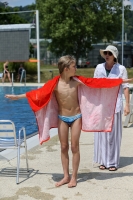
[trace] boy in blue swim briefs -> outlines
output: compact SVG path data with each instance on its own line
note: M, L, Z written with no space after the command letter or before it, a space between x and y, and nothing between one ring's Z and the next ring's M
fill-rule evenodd
M55 96L58 103L58 109L59 107L58 116L59 121L58 124L58 133L61 146L61 158L64 175L64 178L60 181L55 184L56 188L64 184L68 184L68 188L75 187L77 184L77 173L79 165L80 159L79 144L79 140L81 131L81 127L82 117L79 105L78 98L78 85L82 83L78 82L72 78L75 75L76 71L76 61L74 57L70 56L64 56L59 59L58 66L60 74L60 77L58 82L54 90ZM68 156L69 144L68 140L69 134L69 126L71 130L71 150L73 155L72 158L72 162L73 170L71 178L70 179L69 168L69 154ZM26 94L21 94L19 95L6 95L6 98L8 98L13 100L17 100L22 98L26 98Z
M59 59L58 66L60 74L61 75L58 83L56 86L55 90L55 94L58 104L59 108L59 112L58 116L59 120L58 132L61 146L61 157L64 174L64 178L60 181L56 183L57 187L62 185L66 183L68 183L68 187L75 187L77 184L77 173L79 165L80 159L79 145L79 141L81 130L82 117L79 105L78 98L78 86L80 83L71 78L76 74L76 59L70 56L64 56ZM69 132L69 126L71 130L71 150L73 155L72 159L73 170L72 175L70 180L69 169L69 158L68 154L69 146L68 140Z

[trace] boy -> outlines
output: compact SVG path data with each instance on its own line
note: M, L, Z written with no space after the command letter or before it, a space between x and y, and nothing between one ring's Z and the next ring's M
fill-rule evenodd
M77 174L79 163L80 158L79 149L79 140L81 129L81 113L78 101L77 86L78 88L79 83L71 78L75 75L76 71L76 64L75 59L71 57L71 60L68 55L68 59L67 57L62 57L59 62L58 65L61 76L58 83L55 88L55 95L58 103L59 109L59 113L58 117L59 117L58 133L61 145L61 157L64 174L64 178L60 181L56 183L57 187L62 185L68 183L68 187L72 187L76 186L77 182ZM71 126L71 147L73 155L73 159L72 161L73 167L73 171L72 176L70 181L69 170L69 160L68 151L69 147L68 140L68 136L69 126ZM13 100L17 100L21 98L26 98L26 94L21 94L23 95L6 95L6 97L11 99Z
M47 83L41 88L37 90L28 92L26 94L16 95L7 95L5 97L13 100L17 100L23 98L27 98L32 109L35 113L37 120L39 128L41 143L49 139L49 137L46 133L50 128L58 126L58 133L61 146L61 157L63 170L64 174L64 178L60 181L55 184L57 188L58 187L64 184L68 184L69 189L77 185L77 175L80 159L79 144L79 140L81 131L81 127L85 130L89 130L88 128L84 128L83 122L85 121L86 115L83 118L83 112L81 115L81 107L83 110L85 105L78 105L82 103L80 103L78 97L81 84L85 91L85 95L79 95L83 97L91 94L89 93L94 93L94 88L104 88L113 87L112 91L116 90L115 95L111 94L111 95L116 97L111 103L111 107L110 112L112 112L112 108L115 107L116 100L119 88L119 86L122 82L122 79L113 79L113 81L110 79L98 79L79 77L75 77L76 69L76 61L74 57L70 56L64 56L59 59L58 65L60 76L56 77L52 80ZM71 142L72 160L72 164L73 170L71 179L69 173L69 163L68 148L69 150L68 136L69 126L71 129ZM100 118L97 118L98 123L96 123L96 117L93 124L92 120L92 115L90 118L91 125L96 124L96 126L101 125L99 121ZM90 109L87 104L84 111ZM87 86L93 87L88 93L88 87ZM46 135L46 137L42 137L41 133ZM99 101L97 98L93 98L94 100ZM108 98L110 91L107 95L107 99ZM124 80L127 82L130 80ZM110 117L106 117L106 120ZM45 120L46 124L43 124ZM54 102L56 98L56 103ZM58 116L58 119L55 117ZM104 96L105 99L105 93Z

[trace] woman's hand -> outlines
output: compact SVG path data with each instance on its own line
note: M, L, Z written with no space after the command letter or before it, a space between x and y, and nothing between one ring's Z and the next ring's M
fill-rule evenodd
M129 104L126 104L124 108L124 115L126 116L130 113L130 109Z

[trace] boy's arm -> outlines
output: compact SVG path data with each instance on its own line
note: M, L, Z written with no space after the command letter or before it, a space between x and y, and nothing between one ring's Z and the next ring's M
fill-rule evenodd
M123 83L129 83L133 81L133 78L129 78L131 79L123 79Z
M14 95L8 95L8 94L4 96L7 98L13 100L20 100L18 99L26 98L26 94Z

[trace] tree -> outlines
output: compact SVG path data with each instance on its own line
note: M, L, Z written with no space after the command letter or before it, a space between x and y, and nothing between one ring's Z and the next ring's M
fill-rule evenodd
M70 54L75 55L77 62L80 56L86 56L86 51L93 49L92 48L92 43L96 43L106 37L108 41L113 40L119 30L120 30L121 26L122 0L94 0L96 1L90 0L64 0L66 1L58 0L36 0L37 4L37 8L38 8L40 12L40 16L41 26L45 29L44 36L47 39L53 39L48 48L58 56L66 54Z
M1 25L12 24L26 23L26 20L20 17L18 13L10 14L8 14L8 12L15 12L19 11L18 8L4 7L0 7L0 13L5 13L7 12L7 14L0 14L0 23Z
M128 39L128 41L133 41L133 33L132 35L133 31L133 11L132 11L130 6L128 5L126 6L124 6L124 33L127 33ZM119 41L123 40L122 39L122 26L119 31L117 33L116 38L115 36L114 40Z
M125 33L127 33L127 39L131 41L133 41L133 11L129 10L126 14L125 30Z
M28 5L23 7L21 6L17 6L13 8L8 6L9 7L5 7L3 3L0 2L0 13L6 13L7 11L7 14L2 14L0 16L0 23L1 25L12 24L22 24L22 23L24 24L29 23L34 24L35 22L35 12L24 12L23 11L34 10L36 9L36 5L34 4ZM36 30L34 29L32 29L31 33L31 37L33 38L37 37L35 36L36 34ZM19 12L19 13L16 13L8 14L8 12L15 12ZM22 11L23 12L21 12L18 11Z
M34 53L34 48L33 44L29 43L29 51L30 53L29 58L33 57Z

